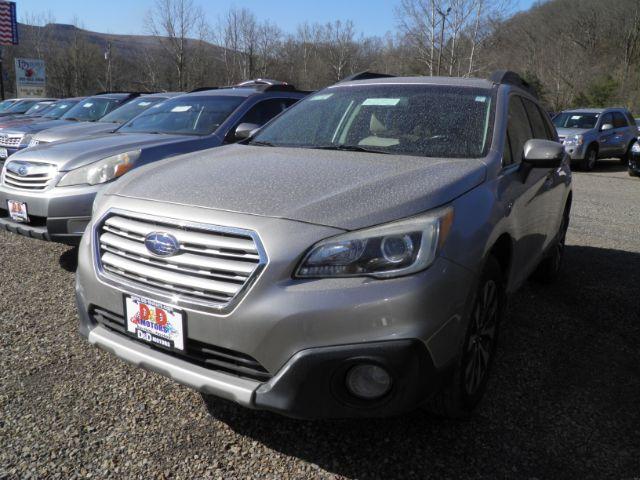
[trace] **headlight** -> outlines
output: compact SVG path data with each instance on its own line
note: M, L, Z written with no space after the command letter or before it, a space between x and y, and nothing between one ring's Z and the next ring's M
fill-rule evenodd
M564 144L568 146L578 146L583 144L583 136L579 134L575 134L577 135L568 135L565 139Z
M305 278L370 276L380 278L390 278L414 273L424 269L431 265L448 234L453 220L453 209L449 207L437 211L380 226L347 233L321 241L312 248L297 268L296 277Z
M19 145L24 147L29 146L29 145L32 140L32 135L28 134L25 134L21 139Z
M67 186L88 184L93 185L104 183L119 177L131 169L140 155L141 151L137 150L112 156L99 161L93 164L88 165L69 172L59 181L58 186Z
M636 155L640 155L640 145L638 142L634 142L631 149L632 154Z

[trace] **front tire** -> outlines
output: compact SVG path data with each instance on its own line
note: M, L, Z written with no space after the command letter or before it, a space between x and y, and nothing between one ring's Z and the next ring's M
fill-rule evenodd
M481 275L466 333L460 349L455 369L448 383L427 405L427 409L439 416L450 418L461 418L469 416L483 397L495 355L499 326L503 318L506 299L504 280L500 265L494 257L490 256Z
M592 171L594 168L597 162L598 150L592 145L590 145L585 153L584 159L582 160L581 165L582 170L587 171Z

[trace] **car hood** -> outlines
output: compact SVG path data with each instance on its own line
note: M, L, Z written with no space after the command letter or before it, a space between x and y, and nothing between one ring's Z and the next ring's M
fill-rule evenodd
M477 159L445 159L309 149L233 145L198 152L169 159L138 169L123 177L107 191L111 194L293 220L351 230L386 222L420 213L451 201L482 182L486 174L485 164Z
M67 120L56 119L54 120L49 120L43 119L43 121L34 122L27 124L21 125L17 127L11 129L11 133L33 134L44 130L62 125L69 125L71 122Z
M48 143L75 138L79 138L91 135L106 133L111 133L121 125L114 123L86 122L74 123L50 128L35 135L34 138L42 142Z
M583 134L591 129L566 128L557 128L557 132L559 137L565 137L570 135Z
M188 136L178 135L144 134L131 133L127 134L113 133L87 137L81 139L61 141L55 143L36 146L20 151L11 156L11 160L37 161L55 164L60 171L68 171L98 161L107 157L129 151L159 146L181 140L193 138Z

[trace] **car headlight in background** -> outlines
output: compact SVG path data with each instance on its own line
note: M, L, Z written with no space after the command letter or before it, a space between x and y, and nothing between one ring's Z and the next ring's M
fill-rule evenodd
M64 175L57 186L87 185L93 185L105 183L119 177L131 169L132 169L141 152L137 150L108 157L95 163L71 171Z
M565 138L564 145L569 146L577 146L582 145L584 140L582 135L581 134L578 134L574 135L569 135Z
M640 156L640 142L639 144L636 140L632 146L631 149L631 153L635 156Z
M424 269L431 265L448 234L453 221L453 208L448 207L433 212L375 227L339 235L322 241L315 245L305 257L298 267L295 276L301 278L345 277L368 276L379 278L390 278L414 273Z

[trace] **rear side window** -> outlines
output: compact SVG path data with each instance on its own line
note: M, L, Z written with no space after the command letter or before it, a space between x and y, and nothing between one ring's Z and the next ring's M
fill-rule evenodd
M522 161L524 146L527 141L533 137L528 117L524 106L519 96L511 96L509 103L509 107L507 133L511 147L511 153L512 159L511 163L519 163Z
M528 117L530 121L533 133L533 138L540 139L550 139L548 129L546 128L545 121L540 111L534 102L527 99L523 99L523 101Z
M613 112L613 124L614 128L623 128L628 126L627 120L625 119L624 115L620 112Z

